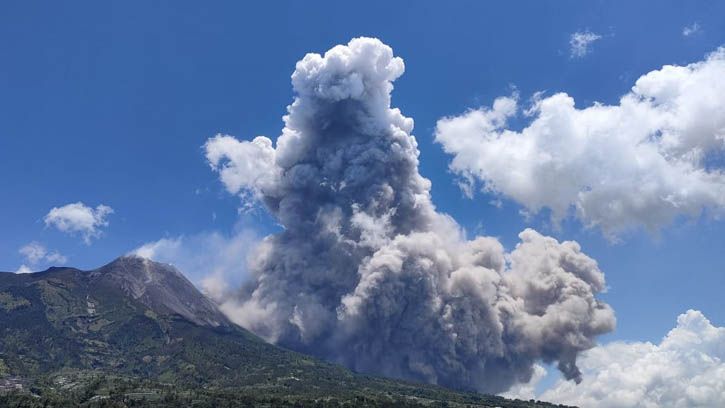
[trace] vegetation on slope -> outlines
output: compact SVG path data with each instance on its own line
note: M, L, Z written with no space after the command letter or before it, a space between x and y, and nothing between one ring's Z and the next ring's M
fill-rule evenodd
M240 327L228 323L200 325L178 315L167 313L163 298L144 303L143 297L135 298L118 286L118 275L109 280L102 274L67 268L52 268L44 273L19 275L0 272L0 406L39 407L86 406L90 407L175 406L434 406L527 407L552 405L530 401L511 401L500 397L458 392L431 385L416 384L356 374L342 367L268 344ZM184 299L185 305L206 305L198 299ZM168 273L153 269L144 273ZM161 276L165 279L184 279L174 276ZM206 314L204 321L217 322ZM149 275L152 280L160 277Z

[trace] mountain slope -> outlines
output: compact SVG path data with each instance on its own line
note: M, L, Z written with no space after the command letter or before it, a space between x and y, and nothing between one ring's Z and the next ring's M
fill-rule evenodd
M394 401L416 404L427 404L444 401L482 406L533 406L533 403L508 401L501 398L453 392L435 386L414 384L359 375L341 367L271 345L232 323L175 268L136 257L123 257L90 272L69 268L53 268L34 274L0 273L0 389L17 387L30 388L43 395L78 395L70 403L93 403L93 398L111 398L114 392L126 399L128 392L118 394L119 384L126 384L124 390L142 387L153 395L204 390L205 400L234 391L222 401L243 396L257 402L278 398L282 401L310 401L333 397L343 401L366 401L363 406Z
M226 318L208 298L201 296L193 284L184 277L182 273L171 265L158 263L139 257L128 256L119 258L111 263L90 273L91 279L95 286L104 286L112 290L120 287L125 295L133 298L159 314L177 314L197 325L217 327L232 325Z

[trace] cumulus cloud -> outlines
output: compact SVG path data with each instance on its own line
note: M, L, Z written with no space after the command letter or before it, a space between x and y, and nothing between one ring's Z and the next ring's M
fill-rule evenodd
M725 406L725 328L713 326L700 311L690 310L678 317L676 327L667 334L659 344L644 342L615 342L584 352L578 363L582 371L583 381L577 386L561 380L541 395L542 399L585 407L620 408L680 407L684 408Z
M477 237L469 241L458 224L450 217L436 211L430 196L431 183L418 172L419 153L413 131L413 121L391 106L392 82L404 72L403 59L394 56L391 48L376 39L358 38L321 54L307 54L297 65L291 79L296 95L284 119L285 126L275 143L262 135L249 142L222 135L211 138L205 145L208 161L230 193L261 203L283 228L282 232L265 237L249 258L250 279L238 292L224 300L221 306L231 319L277 344L339 362L360 371L489 392L503 391L516 383L529 381L536 372L536 361L556 362L566 377L578 381L577 354L594 346L596 336L612 330L616 322L611 308L595 297L605 286L604 275L576 242L560 242L530 229L520 232L520 243L509 253L495 237Z
M582 58L590 52L590 48L592 43L602 38L601 35L588 31L584 31L571 34L569 43L570 45L570 56L573 58Z
M702 31L700 25L696 22L689 26L685 26L682 30L682 35L686 37L689 37L698 34Z
M230 136L220 134L208 140L205 144L206 157L213 169L219 172L220 178L229 192L240 195L244 208L248 209L254 204L264 188L271 188L278 176L278 169L273 165L275 158L275 150L267 137L257 137L253 141L242 143Z
M476 181L481 181L484 190L512 198L533 214L547 207L556 222L572 213L588 227L600 227L607 236L614 238L622 231L636 227L644 227L654 231L682 216L696 217L706 210L712 215L720 215L725 205L725 177L722 158L725 135L725 49L719 49L702 61L685 66L666 66L640 77L630 91L614 105L596 104L578 109L572 97L564 93L543 97L536 95L531 106L523 112L531 121L520 131L510 129L507 122L520 111L517 97L502 97L495 100L491 108L484 107L438 120L435 139L453 158L449 168L462 177L471 190Z
M30 267L24 264L22 264L15 273L20 274L28 273L32 273L33 271Z
M48 251L43 244L33 241L19 249L19 253L25 258L28 263L32 264L36 264L43 262L63 264L67 262L67 258L57 251Z
M31 273L31 268L35 268L43 264L50 264L61 265L67 263L67 258L56 250L48 251L44 245L38 242L33 241L20 248L18 252L22 255L25 261L25 264L21 265L17 271L17 273Z
M95 209L87 206L81 202L77 202L58 207L53 207L44 218L45 225L54 227L60 231L73 235L77 234L81 236L86 244L90 244L93 238L98 238L101 234L101 228L108 226L107 216L114 212L112 208L102 204L97 206Z
M213 299L218 300L222 299L230 289L238 287L247 275L245 258L260 240L255 231L249 228L238 227L230 236L215 231L202 233L193 235L164 238L143 245L135 249L130 253L160 262L173 264L180 270L208 296Z

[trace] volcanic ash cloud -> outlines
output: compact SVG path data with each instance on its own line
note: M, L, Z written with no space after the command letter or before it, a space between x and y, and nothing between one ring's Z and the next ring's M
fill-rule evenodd
M296 95L284 119L285 126L275 143L262 136L246 142L221 134L206 141L206 157L230 193L238 194L246 205L259 202L285 229L264 239L250 260L251 280L233 297L224 301L223 308L233 320L276 344L339 362L360 371L488 392L498 392L530 379L536 361L556 362L567 379L581 380L576 361L577 354L594 346L596 336L610 331L616 326L613 310L594 296L605 288L604 276L593 259L584 254L576 242L560 242L528 228L519 234L521 241L509 254L495 237L480 237L468 241L458 224L450 216L437 212L430 198L430 181L419 175L417 142L412 134L413 121L391 106L392 82L404 72L404 62L378 39L356 38L323 54L307 54L297 65L291 79Z

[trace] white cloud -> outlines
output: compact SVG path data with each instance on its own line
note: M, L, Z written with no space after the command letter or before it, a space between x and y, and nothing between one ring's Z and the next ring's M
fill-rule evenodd
M250 250L256 246L260 239L253 230L246 228L239 228L233 234L229 236L216 232L208 232L195 235L166 238L147 243L133 250L133 254L161 262L173 264L210 297L217 300L223 298L229 288L236 288L247 278L247 267L245 259Z
M61 265L67 263L67 258L56 250L48 251L44 245L38 242L33 241L20 248L18 252L25 258L25 264L21 265L17 272L18 273L27 273L31 272L31 268L34 268L42 264L56 264Z
M85 243L89 245L93 238L98 238L101 234L100 228L108 226L107 216L114 212L112 208L103 204L99 205L94 209L85 205L80 202L65 205L61 207L55 207L51 209L44 219L46 226L52 226L63 232L73 235L77 234L81 235Z
M24 264L22 264L18 269L16 272L18 274L31 273L33 272L31 268Z
M584 352L578 361L584 380L578 385L561 380L538 397L543 400L586 407L600 408L701 407L716 407L725 406L725 327L714 327L701 312L690 310L678 317L676 327L667 334L659 344L644 342L616 342Z
M572 97L562 92L542 99L537 93L531 107L523 112L532 121L521 131L507 129L507 121L519 111L517 97L497 98L492 107L471 110L459 116L439 119L436 130L436 139L453 158L449 168L471 186L477 180L482 182L484 190L508 197L523 205L530 214L549 208L553 221L558 222L572 212L588 227L600 227L609 238L616 238L621 231L642 226L654 232L679 216L697 217L705 210L716 217L725 207L725 177L721 155L725 149L725 48L721 48L702 61L685 66L666 66L640 77L631 90L616 105L595 104L585 108L577 108Z
M247 209L252 207L261 190L272 186L279 175L278 169L274 165L276 153L269 138L263 137L257 137L250 142L246 141L239 141L231 136L218 134L206 142L204 146L206 157L212 169L220 173L220 179L230 193L239 195L242 199L243 208Z
M67 262L67 257L66 257L58 252L57 251L53 251L53 252L48 253L45 258L47 262L53 263L64 264Z
M19 253L30 263L37 263L46 257L47 252L45 248L42 244L36 242L32 242L24 246L19 249Z
M589 31L584 31L582 32L576 32L571 34L569 43L570 45L570 56L573 58L580 58L586 56L590 51L590 47L593 42L598 40L602 38L601 35L596 34Z
M686 37L688 37L701 33L701 26L696 22L692 24L692 25L684 27L682 30L682 35Z
M174 238L164 238L147 243L130 252L141 257L157 261L158 262L162 262L159 255L178 252L181 245L182 237L178 237ZM174 263L172 262L164 262L167 263Z

